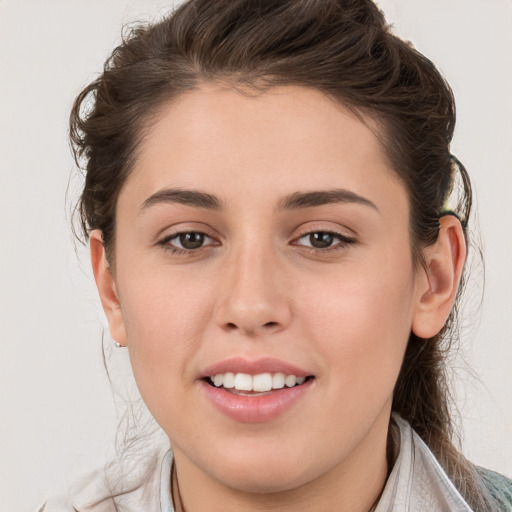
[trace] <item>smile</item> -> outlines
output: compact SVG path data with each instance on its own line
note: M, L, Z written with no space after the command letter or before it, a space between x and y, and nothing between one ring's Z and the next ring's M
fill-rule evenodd
M265 423L275 420L284 415L306 399L315 387L316 379L312 373L283 361L269 358L265 358L254 361L249 361L243 358L232 358L207 367L199 380L201 392L206 399L221 416L239 423Z
M241 392L251 392L251 395L247 394L247 396L254 396L254 393L262 393L285 388L290 388L304 383L307 377L303 376L298 377L292 374L287 375L281 372L271 373L261 373L256 375L252 375L245 373L239 373L227 372L213 375L208 378L211 384L217 387L221 387L234 393Z

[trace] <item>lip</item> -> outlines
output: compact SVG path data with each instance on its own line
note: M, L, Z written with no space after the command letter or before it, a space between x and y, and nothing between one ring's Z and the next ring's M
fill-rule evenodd
M207 400L221 413L234 421L242 423L263 423L271 421L281 415L306 396L315 380L309 379L299 386L275 390L259 395L244 396L235 394L221 387L217 388L207 382L208 377L229 372L256 375L264 373L282 373L299 377L305 377L314 376L312 372L300 368L283 360L266 357L253 360L242 357L232 357L213 364L207 367L201 372L198 382Z
M199 378L204 378L219 374L230 372L237 373L244 373L254 375L265 373L283 373L287 375L294 375L297 377L306 377L314 374L302 369L287 362L273 358L260 358L252 361L242 357L234 357L222 361L209 366L202 371Z
M209 402L219 411L224 415L233 420L242 423L263 423L271 421L282 415L304 398L311 389L315 379L307 380L301 385L272 391L261 395L246 396L236 395L222 388L217 388L210 385L204 379L199 381L201 388Z

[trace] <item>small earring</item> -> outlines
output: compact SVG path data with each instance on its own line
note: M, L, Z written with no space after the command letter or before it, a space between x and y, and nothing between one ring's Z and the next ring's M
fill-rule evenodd
M119 343L115 341L113 341L116 348L124 348L124 346Z

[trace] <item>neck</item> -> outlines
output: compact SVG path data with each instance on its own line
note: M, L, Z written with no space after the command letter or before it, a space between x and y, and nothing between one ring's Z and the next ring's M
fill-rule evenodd
M318 512L330 512L334 510L343 510L349 512L367 512L373 509L384 487L388 473L387 448L388 415L383 425L383 418L379 418L363 441L348 457L335 467L329 469L312 481L300 486L280 492L248 492L230 487L199 470L179 449L174 448L176 468L173 479L173 498L176 512L196 512L207 510L214 512L236 511L241 512L260 512L264 511L281 512L287 511L302 512L314 510Z

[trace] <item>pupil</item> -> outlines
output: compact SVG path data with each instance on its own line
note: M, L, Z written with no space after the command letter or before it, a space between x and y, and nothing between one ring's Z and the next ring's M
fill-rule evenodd
M180 235L180 242L182 246L186 249L195 249L201 247L204 241L204 235L200 233L185 233Z
M331 233L319 232L317 233L312 233L310 236L310 242L313 247L318 248L325 248L331 246L333 242L334 237Z

